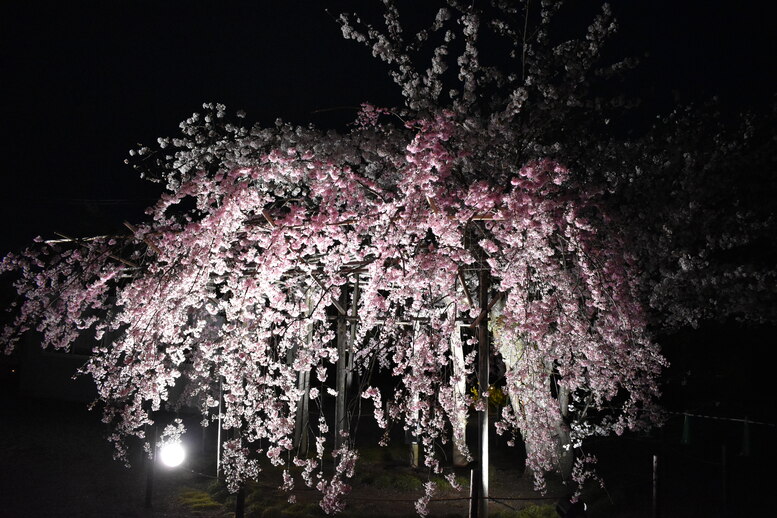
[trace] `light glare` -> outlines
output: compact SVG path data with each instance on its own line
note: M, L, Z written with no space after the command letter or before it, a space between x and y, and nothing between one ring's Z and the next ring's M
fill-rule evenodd
M185 460L185 451L181 443L177 442L172 443L167 443L162 445L160 449L160 457L163 464L169 467L177 467Z

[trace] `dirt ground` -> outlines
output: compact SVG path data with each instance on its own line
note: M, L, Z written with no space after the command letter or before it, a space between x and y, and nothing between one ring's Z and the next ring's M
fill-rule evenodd
M234 515L234 497L214 489L211 457L206 448L194 452L182 469L170 470L159 468L155 471L151 508L145 508L147 470L139 449L132 454L130 469L112 459L112 448L103 437L107 431L96 413L87 411L84 404L3 396L0 405L0 517L187 517L222 518ZM700 448L690 449L664 441L659 460L659 501L661 516L741 516L763 513L761 499L773 485L769 455L742 457L732 450L727 457ZM589 516L644 517L652 516L652 458L657 442L623 437L617 441L602 441L593 445L607 489L587 488ZM345 516L414 516L413 502L421 493L419 486L429 476L408 468L403 445L399 444L387 450L368 449L354 479ZM552 506L568 489L552 478L546 496L534 492L529 477L524 476L519 454L496 445L492 456L490 516L516 518L519 509L529 506ZM316 491L299 490L297 505L291 506L277 490L276 474L270 471L260 483L249 488L246 500L246 516L271 517L324 516L315 503ZM460 492L442 488L431 506L432 517L467 517L468 471L460 470L456 476L466 487ZM769 433L753 437L753 445L770 441Z

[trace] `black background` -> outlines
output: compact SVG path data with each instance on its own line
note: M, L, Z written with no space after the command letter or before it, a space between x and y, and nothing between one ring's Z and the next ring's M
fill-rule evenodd
M118 1L95 3L17 2L4 6L0 21L1 118L0 255L24 245L37 234L52 238L54 231L80 235L119 229L123 219L137 220L159 193L159 187L143 181L123 162L136 143L153 144L157 137L175 135L178 123L200 108L203 102L222 102L231 110L245 109L249 120L270 124L278 117L295 122L340 127L353 116L353 110L332 108L357 106L364 101L391 106L402 100L382 65L364 47L342 38L334 17L339 11L358 9L375 15L379 1L275 1L258 2L140 2ZM612 4L621 28L608 51L613 57L640 56L644 62L631 81L646 103L653 103L658 111L668 111L676 99L686 102L717 95L732 109L764 106L775 90L773 20L764 2L682 1L628 1ZM583 34L597 3L570 3L563 22L572 33ZM410 22L420 16L419 2L399 2Z

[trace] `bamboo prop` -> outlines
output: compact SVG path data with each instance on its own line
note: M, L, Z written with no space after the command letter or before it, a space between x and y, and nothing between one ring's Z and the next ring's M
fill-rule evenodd
M156 252L160 257L162 254L161 249L152 242L148 237L144 237L143 240L146 244L148 246ZM136 236L138 231L136 227L126 221L122 224L127 228Z
M131 261L122 258L113 254L109 253L106 256L117 261L123 264L132 268L138 268L139 265ZM57 235L71 242L77 243L87 249L91 248L82 240L77 238L73 238L64 234L57 232L53 232Z

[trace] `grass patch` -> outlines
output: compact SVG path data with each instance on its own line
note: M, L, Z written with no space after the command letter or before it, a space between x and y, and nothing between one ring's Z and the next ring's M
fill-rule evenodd
M380 446L370 446L359 448L359 462L363 465L376 464L409 463L410 457L409 445L391 444L391 445L382 447Z
M212 498L214 500L221 503L225 503L230 495L225 483L221 480L215 480L210 484L208 488L208 492Z
M437 484L438 488L445 490L453 489L451 485L445 477L438 475L436 475L431 478L431 481ZM455 477L455 480L458 485L465 489L469 487L470 482L468 478L464 476L460 475Z
M408 473L394 473L388 472L378 475L373 482L373 486L384 489L393 489L404 492L411 491L418 491L423 489L423 482L415 475Z
M539 505L531 505L527 507L516 511L510 510L500 510L489 514L493 518L559 518L553 506L549 505L537 506Z
M314 504L300 504L276 503L272 505L257 503L247 507L246 517L250 518L318 518L325 515L318 505Z
M208 492L191 489L184 489L179 494L179 501L185 506L192 510L211 510L223 508L221 503L213 499L213 498Z

